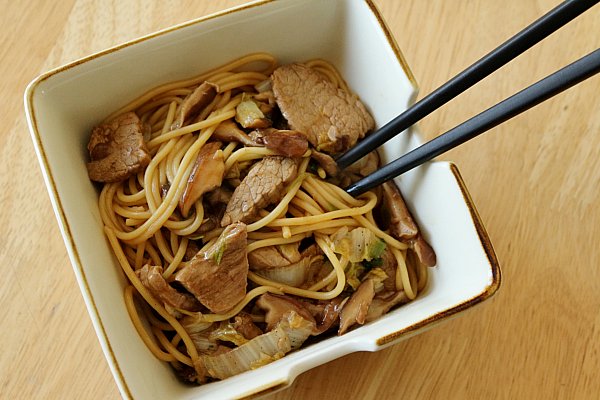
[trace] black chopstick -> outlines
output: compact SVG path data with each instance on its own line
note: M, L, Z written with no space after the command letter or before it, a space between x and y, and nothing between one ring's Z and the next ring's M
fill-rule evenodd
M563 91L592 76L600 71L600 48L593 52L532 85L481 113L443 134L417 148L346 188L346 192L354 196L359 195L378 185L399 175L469 140Z
M375 132L368 136L336 160L338 167L344 169L373 150L389 140L466 90L530 48L599 2L600 0L567 0L562 3L524 29L466 69Z

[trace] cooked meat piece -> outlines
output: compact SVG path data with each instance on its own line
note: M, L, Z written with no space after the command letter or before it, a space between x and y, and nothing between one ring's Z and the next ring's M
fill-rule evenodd
M248 223L254 220L260 210L280 200L284 194L283 188L295 178L297 174L297 164L293 159L279 156L266 157L253 165L248 174L235 190L227 206L226 212L221 221L221 226L224 227L234 222L242 221Z
M396 291L396 286L395 279L396 281L397 262L389 247L390 246L386 246L385 252L382 256L382 262L381 269L385 272L388 277L383 281L384 289L386 291Z
M147 264L135 272L142 283L152 294L155 297L166 304L177 309L192 311L198 311L200 307L200 303L195 298L189 294L179 292L168 284L162 276L163 270L161 266L151 266Z
M180 107L175 121L172 125L171 129L177 129L184 125L185 121L193 117L199 113L213 101L217 94L218 88L215 84L205 81L194 90L183 102Z
M418 234L413 243L413 249L419 259L419 261L427 266L432 267L436 265L436 255L433 249L424 239L421 234Z
M184 261L188 261L192 259L199 251L200 249L195 241L191 240L188 243L185 254L183 258Z
M375 295L374 286L374 281L371 279L367 279L362 282L356 291L352 295L348 301L343 307L340 314L340 326L338 331L338 335L342 335L352 326L357 323L360 324L364 324L369 307Z
M283 295L278 295L269 293L265 293L260 296L256 303L257 306L266 312L265 321L267 324L267 330L270 331L281 321L285 314L291 310L295 312L304 319L311 322L316 325L315 321L310 312L297 300L291 297Z
M200 150L179 203L180 210L183 217L187 217L190 209L195 202L201 198L203 194L213 190L221 185L225 169L224 157L220 142L211 142L205 144Z
M271 122L263 113L256 102L250 98L243 99L236 108L235 120L244 128L249 128L253 129L262 128L267 128L271 126Z
M250 340L257 336L261 335L263 333L260 328L257 327L252 320L252 318L248 313L241 312L236 316L235 316L233 325L234 329L244 336L246 339Z
M237 142L242 144L248 147L256 147L261 145L251 139L244 131L240 129L234 121L230 120L222 121L210 137L214 139L226 142Z
M272 128L262 130L262 139L265 146L279 154L289 157L301 157L308 149L308 142L305 136L299 132L291 130L279 130Z
M318 150L332 154L342 152L354 146L358 140L363 138L367 132L374 128L374 120L364 106L356 96L336 87L317 72L303 64L289 64L277 68L272 75L273 85L273 90L278 106L292 129L305 133L311 144Z
M259 270L264 269L284 267L297 262L303 258L298 250L298 243L294 244L262 247L253 251L248 254L249 265L251 270Z
M339 171L336 161L330 156L324 153L319 152L315 150L311 150L311 156L323 169L330 177L334 177L338 175Z
M242 300L246 293L248 268L247 251L247 232L245 223L237 223L229 226L225 229L215 244L208 251L199 253L190 261L189 265L185 267L176 274L175 280L179 282L205 306L215 313L223 313L229 310Z
M383 200L381 208L382 214L382 222L388 222L390 234L399 240L405 241L414 238L418 232L418 228L411 215L396 185L392 182L388 181L381 185L383 190Z
M101 182L117 182L122 181L135 174L150 163L151 158L143 139L142 125L140 120L134 112L128 112L117 117L111 121L94 128L87 146L91 160L87 165L88 174L91 180Z
M371 303L369 307L365 321L369 322L377 319L388 312L391 308L397 305L402 304L409 302L409 300L404 291L398 292L384 292L376 296Z
M207 194L206 199L209 204L214 207L222 204L226 205L229 201L231 199L232 193L229 189L222 187L218 187L213 190Z
M284 267L290 264L289 260L282 256L275 246L268 246L266 247L260 248L253 251L248 254L249 265L251 270L255 271L256 270L272 268L277 268Z

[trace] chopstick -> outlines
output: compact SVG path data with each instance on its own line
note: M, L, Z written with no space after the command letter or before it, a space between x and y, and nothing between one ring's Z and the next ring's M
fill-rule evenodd
M357 196L380 184L393 178L477 136L565 90L600 72L600 48L589 54L486 110L452 129L406 154L346 188L346 192L353 196Z
M524 52L593 6L597 4L600 0L567 0L562 3L524 29L437 89L375 132L368 136L336 160L338 167L344 169L373 150L378 147L443 105Z

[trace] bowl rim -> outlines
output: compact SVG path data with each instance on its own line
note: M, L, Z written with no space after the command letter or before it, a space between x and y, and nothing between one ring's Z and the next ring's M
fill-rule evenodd
M36 90L41 83L55 75L96 59L159 36L223 16L278 1L276 0L256 0L180 23L122 43L80 58L42 73L31 81L24 92L25 114L37 156L42 169L42 173L70 260L87 304L88 311L96 329L101 331L101 335L97 335L121 392L122 396L134 399L119 365L91 292L79 253L71 232L70 224L66 217L53 175L40 137L33 98ZM501 273L500 266L491 241L464 181L456 164L449 161L432 161L437 164L445 164L450 170L459 188L467 208L490 267L491 281L480 293L447 309L432 315L405 328L381 337L375 342L379 348L390 344L401 337L412 336L420 331L438 324L460 312L480 303L494 295L501 285ZM410 103L414 102L419 90L417 81L381 13L372 0L362 0L370 9L396 58L414 89ZM290 385L296 376L289 380L272 382L268 387L257 388L245 394L242 398L253 398L277 391Z

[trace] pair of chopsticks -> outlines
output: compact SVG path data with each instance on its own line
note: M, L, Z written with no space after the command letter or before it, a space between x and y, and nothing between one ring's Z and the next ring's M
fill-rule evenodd
M350 195L357 196L475 137L586 79L600 72L600 48L512 96L430 141L404 155L355 183L345 189ZM357 145L336 159L339 169L345 168L375 149L449 101L530 48L599 2L600 0L567 0L543 16L414 105L375 132L368 136Z

